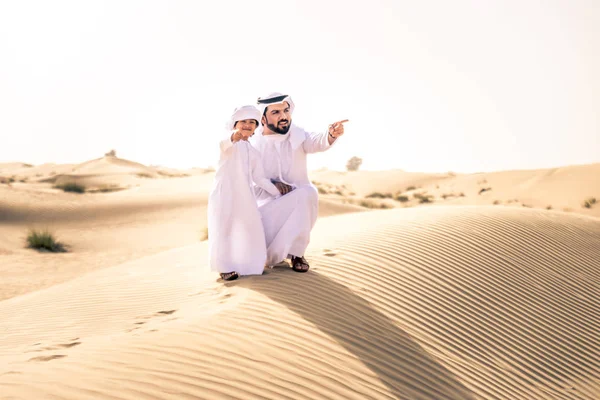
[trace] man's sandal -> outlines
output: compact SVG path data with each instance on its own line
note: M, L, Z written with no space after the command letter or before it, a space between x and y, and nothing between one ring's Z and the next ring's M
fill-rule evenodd
M299 272L306 272L309 270L310 266L306 260L303 256L301 257L292 256L291 258L292 268L294 271Z
M239 277L238 273L234 271L235 272L221 273L220 275L223 280L228 281L234 280L238 278Z

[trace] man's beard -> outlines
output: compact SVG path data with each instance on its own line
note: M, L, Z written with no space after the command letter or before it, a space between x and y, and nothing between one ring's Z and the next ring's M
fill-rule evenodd
M280 127L273 125L275 124L267 123L267 127L273 132L277 133L278 134L283 134L281 135L287 134L291 126L291 122L289 120L287 126L283 128L278 128Z

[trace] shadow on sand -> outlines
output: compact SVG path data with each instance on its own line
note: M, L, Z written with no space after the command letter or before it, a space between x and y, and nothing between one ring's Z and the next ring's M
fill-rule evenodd
M357 294L345 286L315 271L301 275L285 268L277 268L260 277L250 277L228 284L247 288L256 291L285 306L335 340L378 376L397 399L475 399L469 390L457 380L453 374L435 360L390 319Z

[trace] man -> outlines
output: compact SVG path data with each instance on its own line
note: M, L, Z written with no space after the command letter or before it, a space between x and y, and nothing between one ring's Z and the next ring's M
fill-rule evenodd
M262 130L257 130L257 134L250 139L251 144L260 152L265 176L270 178L283 196L276 198L261 188L255 187L256 197L263 223L267 248L267 265L272 266L290 257L293 270L299 272L307 272L310 266L303 256L310 240L310 233L316 221L318 212L318 192L309 180L306 161L307 154L325 151L329 149L344 132L343 120L330 125L326 133L309 133L292 123L294 104L289 96L279 93L273 93L258 99L258 107L262 112Z

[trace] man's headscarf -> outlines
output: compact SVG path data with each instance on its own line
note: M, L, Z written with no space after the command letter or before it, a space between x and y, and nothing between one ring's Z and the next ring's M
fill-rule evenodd
M278 92L274 92L264 97L259 97L257 101L257 106L260 112L261 116L263 115L267 107L274 104L281 104L287 102L290 108L290 114L294 114L293 113L295 106L290 96Z
M226 129L229 131L233 130L236 122L243 120L249 119L253 119L257 121L257 125L259 125L261 120L262 113L255 106L251 105L246 105L241 107L235 108L233 113L230 119L226 125Z

